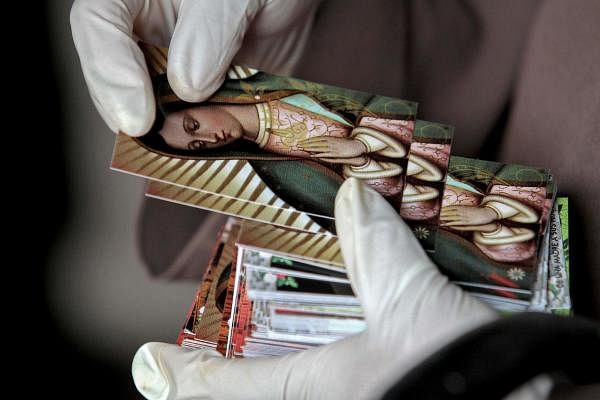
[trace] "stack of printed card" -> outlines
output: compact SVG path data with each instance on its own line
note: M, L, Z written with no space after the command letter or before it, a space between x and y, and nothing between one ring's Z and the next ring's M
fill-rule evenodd
M350 290L336 237L333 208L335 196L344 179L355 177L381 194L409 225L435 263L453 281L499 309L509 311L532 309L569 313L568 275L564 259L566 205L556 199L556 186L548 170L518 165L510 165L450 155L454 131L451 126L416 119L417 104L413 102L274 75L240 67L231 68L223 85L204 103L187 103L176 96L166 79L167 50L143 45L157 98L157 119L150 133L140 138L118 135L111 168L150 179L147 196L227 214L246 220L242 226L232 223L224 232L197 299L182 341L197 346L217 347L227 354L261 355L274 354L330 342L363 329L359 305Z
M365 328L359 301L354 295L341 260L339 245L334 236L290 230L259 223L233 219L223 228L201 286L189 312L186 323L178 339L178 343L187 347L216 349L228 357L252 357L280 355L329 343L360 332ZM503 312L534 310L567 314L571 311L568 286L567 198L559 198L553 212L550 232L541 256L543 273L538 274L530 301L518 300L505 296L501 289L489 287L486 294L468 285L463 286L465 290Z

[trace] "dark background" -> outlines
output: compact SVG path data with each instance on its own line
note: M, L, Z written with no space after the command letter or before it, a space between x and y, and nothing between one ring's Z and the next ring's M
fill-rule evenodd
M141 399L131 380L130 363L136 349L147 341L174 342L199 282L169 283L152 279L146 271L138 254L135 232L139 204L143 193L142 180L108 170L115 136L105 125L93 106L84 81L72 40L69 22L70 0L54 0L7 6L5 20L14 19L20 23L5 34L6 106L4 116L10 123L5 125L4 136L5 164L11 177L3 195L9 206L5 221L12 220L9 231L11 259L6 260L5 307L11 316L11 325L3 324L5 337L13 338L5 343L11 352L8 385L15 385L17 398L45 397L63 399Z

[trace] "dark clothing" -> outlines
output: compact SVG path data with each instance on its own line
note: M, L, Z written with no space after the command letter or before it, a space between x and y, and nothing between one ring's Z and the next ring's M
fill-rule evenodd
M600 370L591 367L582 360L596 360L600 355L600 324L595 321L579 317L567 318L537 313L523 313L494 321L466 334L438 351L412 370L386 393L383 400L402 399L437 399L502 399L512 391L541 373L559 374L585 388L581 395L600 394ZM598 398L594 397L577 397L582 398Z

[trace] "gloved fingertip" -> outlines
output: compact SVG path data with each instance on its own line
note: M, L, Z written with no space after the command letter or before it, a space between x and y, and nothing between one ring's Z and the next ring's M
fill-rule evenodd
M341 202L345 200L348 196L348 194L358 189L357 187L360 183L357 178L349 177L343 182L338 191L336 196L335 203L336 205Z
M116 121L114 125L116 125L118 133L124 133L132 137L139 137L145 135L152 127L154 123L155 113L155 107L153 103L148 111L143 112L119 111L113 113L113 117ZM109 124L110 126L114 124Z
M345 180L340 187L338 191L336 196L335 203L336 208L341 207L348 207L351 203L351 199L354 198L359 197L362 190L368 190L368 187L361 182L357 178L351 177Z
M365 184L358 179L350 177L341 186L336 196L335 205L335 213L336 221L343 221L347 219L362 219L366 216L372 214L374 216L383 212L389 214L394 218L399 219L397 215L385 199L371 187Z
M168 376L165 375L164 370L161 365L160 354L165 346L174 346L162 343L146 343L137 350L132 362L132 374L135 385L140 393L150 400L164 400L168 398L170 384Z
M399 213L399 207L392 206L383 196L370 186L355 178L348 178L341 186L336 197L335 208L335 221L342 251L346 263L355 263L354 256L356 246L360 245L366 254L374 253L376 249L381 247L384 243L388 243L383 249L388 255L397 250L406 260L408 254L421 255L422 251L408 226L402 219Z
M189 102L202 102L208 98L216 92L224 81L224 76L210 76L214 74L205 74L199 73L199 76L204 76L205 78L198 82L195 82L191 77L187 77L182 73L178 73L176 65L170 63L167 74L170 86L177 96L183 100Z

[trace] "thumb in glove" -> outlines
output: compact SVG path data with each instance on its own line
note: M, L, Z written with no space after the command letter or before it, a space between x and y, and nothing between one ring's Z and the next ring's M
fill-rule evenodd
M398 379L431 354L459 336L496 318L496 313L448 281L427 257L410 230L390 205L376 192L352 177L342 185L336 199L335 214L342 252L352 285L362 305L367 324L365 332L328 345L280 357L245 359L225 359L215 351L184 349L174 345L159 343L148 343L139 349L133 360L132 372L136 387L149 399L176 399L199 398L213 399L346 398L378 398Z

